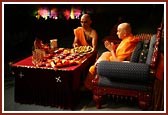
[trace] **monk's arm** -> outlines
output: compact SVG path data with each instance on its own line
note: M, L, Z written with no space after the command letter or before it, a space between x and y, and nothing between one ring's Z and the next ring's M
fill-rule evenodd
M73 44L73 47L78 47L78 38L75 36Z
M110 61L123 61L125 59L121 59L117 58L115 51L114 44L113 42L105 41L104 44L107 49L111 52Z
M98 36L96 31L94 31L92 41L92 46L94 50L97 48L97 44Z

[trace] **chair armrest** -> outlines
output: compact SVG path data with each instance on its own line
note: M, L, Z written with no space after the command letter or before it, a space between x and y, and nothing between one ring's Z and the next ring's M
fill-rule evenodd
M119 62L112 62L106 61L102 61L98 63L97 68L97 73L101 76L105 76L111 79L126 80L137 81L137 80L141 82L142 81L147 81L149 78L149 69L150 71L149 65L148 65L144 63L137 63L129 62L131 63Z

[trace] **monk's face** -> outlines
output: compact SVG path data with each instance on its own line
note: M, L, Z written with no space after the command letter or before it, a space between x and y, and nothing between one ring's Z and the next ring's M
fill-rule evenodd
M131 31L131 27L129 23L122 23L118 25L117 32L118 38L122 39L122 40L126 38L127 37L132 34Z
M118 26L117 31L118 38L123 39L126 37L126 32L124 28L120 27L119 28Z
M81 18L80 22L82 27L85 29L90 27L91 21L91 19L87 16L89 15L83 15Z

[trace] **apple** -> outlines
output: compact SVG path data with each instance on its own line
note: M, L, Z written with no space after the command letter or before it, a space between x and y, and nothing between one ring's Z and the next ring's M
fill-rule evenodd
M40 63L36 64L37 67L42 67L43 66L42 62L38 62Z
M46 55L42 58L45 60L49 59L51 57L48 55Z
M69 63L70 65L74 65L79 64L74 61L75 60L70 60Z
M61 62L57 62L59 63L56 63L56 67L63 67L62 63Z
M51 64L48 62L46 62L46 67L51 67Z
M51 57L55 55L50 53L49 54L48 53L49 57Z
M69 66L70 64L68 60L67 60L62 64L65 66Z

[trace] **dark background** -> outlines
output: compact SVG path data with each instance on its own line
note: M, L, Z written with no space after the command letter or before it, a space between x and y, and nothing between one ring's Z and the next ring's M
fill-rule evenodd
M15 62L26 57L26 56L31 55L32 51L33 42L36 37L42 39L45 43L49 43L50 39L58 38L58 47L71 47L74 38L73 29L80 26L79 20L75 19L76 20L68 20L62 19L56 20L50 19L46 20L42 18L38 20L32 15L34 10L42 6L53 8L55 7L61 9L70 8L73 4L42 4L44 5L36 4L5 4L4 7L4 51L5 71L5 75L7 74L10 68L9 67L9 62ZM92 10L91 17L93 21L92 26L97 32L99 36L98 46L103 45L102 41L103 37L109 35L112 28L117 21L118 17L120 16L127 22L131 23L133 34L144 33L156 33L156 30L159 26L162 20L164 12L164 4L76 4L72 6L76 6L84 9L88 9Z

